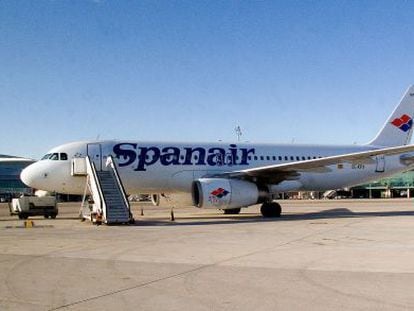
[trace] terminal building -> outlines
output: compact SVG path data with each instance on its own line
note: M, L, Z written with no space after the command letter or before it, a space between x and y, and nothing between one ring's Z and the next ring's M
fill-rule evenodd
M35 162L35 160L12 156L4 155L0 155L0 201L8 200L12 197L23 193L28 194L32 193L32 189L27 187L20 179L20 174L23 169L29 165Z
M414 170L412 170L386 178L367 184L357 186L347 189L339 189L322 192L292 192L283 194L281 198L290 199L330 199L353 198L363 198L367 199L374 198L407 198L414 197Z
M357 198L379 198L410 197L414 196L414 171L409 171L404 173L403 173L368 184L355 187L351 188L352 197Z

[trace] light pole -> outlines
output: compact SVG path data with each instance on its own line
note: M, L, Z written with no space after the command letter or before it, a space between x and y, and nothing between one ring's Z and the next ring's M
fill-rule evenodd
M242 134L242 131L240 126L239 125L235 127L235 131L236 133L238 142L240 142Z

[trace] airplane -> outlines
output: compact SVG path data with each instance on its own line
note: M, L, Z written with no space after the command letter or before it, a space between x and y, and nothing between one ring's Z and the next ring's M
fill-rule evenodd
M104 164L109 156L113 157L127 194L150 193L163 195L157 197L173 204L190 204L199 208L221 209L227 214L238 214L242 208L261 203L261 214L265 217L280 217L282 207L275 200L280 193L294 191L323 191L348 187L375 181L394 174L414 169L414 145L408 145L411 139L413 128L414 100L414 85L409 87L399 103L377 135L368 144L330 146L320 145L227 143L195 143L151 142L123 140L93 141L73 142L53 148L39 161L25 168L21 174L22 181L31 187L53 192L72 194L84 194L86 176L72 176L71 171L72 159L89 156L99 171L104 169Z

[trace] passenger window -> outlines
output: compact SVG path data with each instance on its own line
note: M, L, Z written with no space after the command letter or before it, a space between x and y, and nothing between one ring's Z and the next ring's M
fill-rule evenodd
M260 156L260 160L264 160L264 157L262 156Z
M306 160L307 159L303 156L302 155L302 160Z
M269 155L268 157L267 155L266 158L269 162L270 158Z
M251 160L251 156L248 156L248 160Z
M68 159L68 157L66 153L60 153L60 160L63 160L64 161Z
M278 157L279 161L282 161L282 157L280 156Z
M298 156L296 156L296 160L299 161L300 159L300 157Z
M288 157L286 156L284 157L285 161L288 161Z
M290 156L290 160L293 161L294 161L294 157L292 156Z
M254 156L254 160L258 160L258 157L256 156Z

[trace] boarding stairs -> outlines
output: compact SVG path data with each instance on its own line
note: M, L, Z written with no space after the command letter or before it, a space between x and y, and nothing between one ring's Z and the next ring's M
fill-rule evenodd
M112 157L108 155L105 165L101 169L97 169L97 166L88 155L87 157L74 159L72 171L75 176L84 171L86 177L86 182L84 194L80 211L80 215L83 219L87 219L97 224L103 223L108 224L120 224L133 223L134 221L130 208L129 202L115 164ZM84 170L80 168L84 166Z

